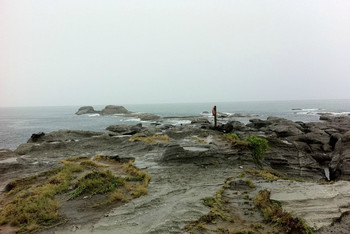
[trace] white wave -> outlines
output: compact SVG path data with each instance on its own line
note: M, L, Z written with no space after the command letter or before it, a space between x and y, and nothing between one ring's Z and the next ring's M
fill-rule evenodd
M296 112L296 114L301 115L316 115L320 113L317 112L303 111L299 111L301 112Z
M100 114L96 113L94 114L86 114L90 117L100 116Z
M189 120L175 120L171 121L168 121L175 125L182 125L180 124L184 125L187 124L191 124L191 121Z
M130 118L123 121L127 122L139 122L142 120L139 118Z
M339 116L350 115L350 112L321 112L317 113L320 114L318 115L327 114L335 116Z

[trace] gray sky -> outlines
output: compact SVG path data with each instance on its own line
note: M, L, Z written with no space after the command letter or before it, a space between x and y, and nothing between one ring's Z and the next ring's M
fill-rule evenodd
M198 0L149 0L145 1L125 0L98 1L84 0L0 0L0 106L84 105L113 104L231 101L313 99L350 99L350 0L295 0L291 1L273 0L222 0L218 1Z

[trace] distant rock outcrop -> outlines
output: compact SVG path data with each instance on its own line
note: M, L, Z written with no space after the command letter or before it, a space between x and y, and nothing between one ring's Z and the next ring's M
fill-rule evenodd
M96 112L92 106L82 106L84 107L80 107L78 111L75 113L76 115L91 114L98 113L97 110Z
M125 107L121 106L112 105L108 105L101 111L101 115L107 115L122 114L126 114L130 113Z

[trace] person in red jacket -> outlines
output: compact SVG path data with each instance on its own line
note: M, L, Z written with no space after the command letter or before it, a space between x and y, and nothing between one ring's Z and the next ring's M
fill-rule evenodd
M214 118L214 126L216 129L217 125L217 116L216 107L215 105L212 109L212 114Z

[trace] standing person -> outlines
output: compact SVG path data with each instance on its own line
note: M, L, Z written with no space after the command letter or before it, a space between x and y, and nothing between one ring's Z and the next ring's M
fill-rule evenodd
M214 118L214 128L218 127L217 126L217 116L216 107L215 105L212 109L212 114Z

